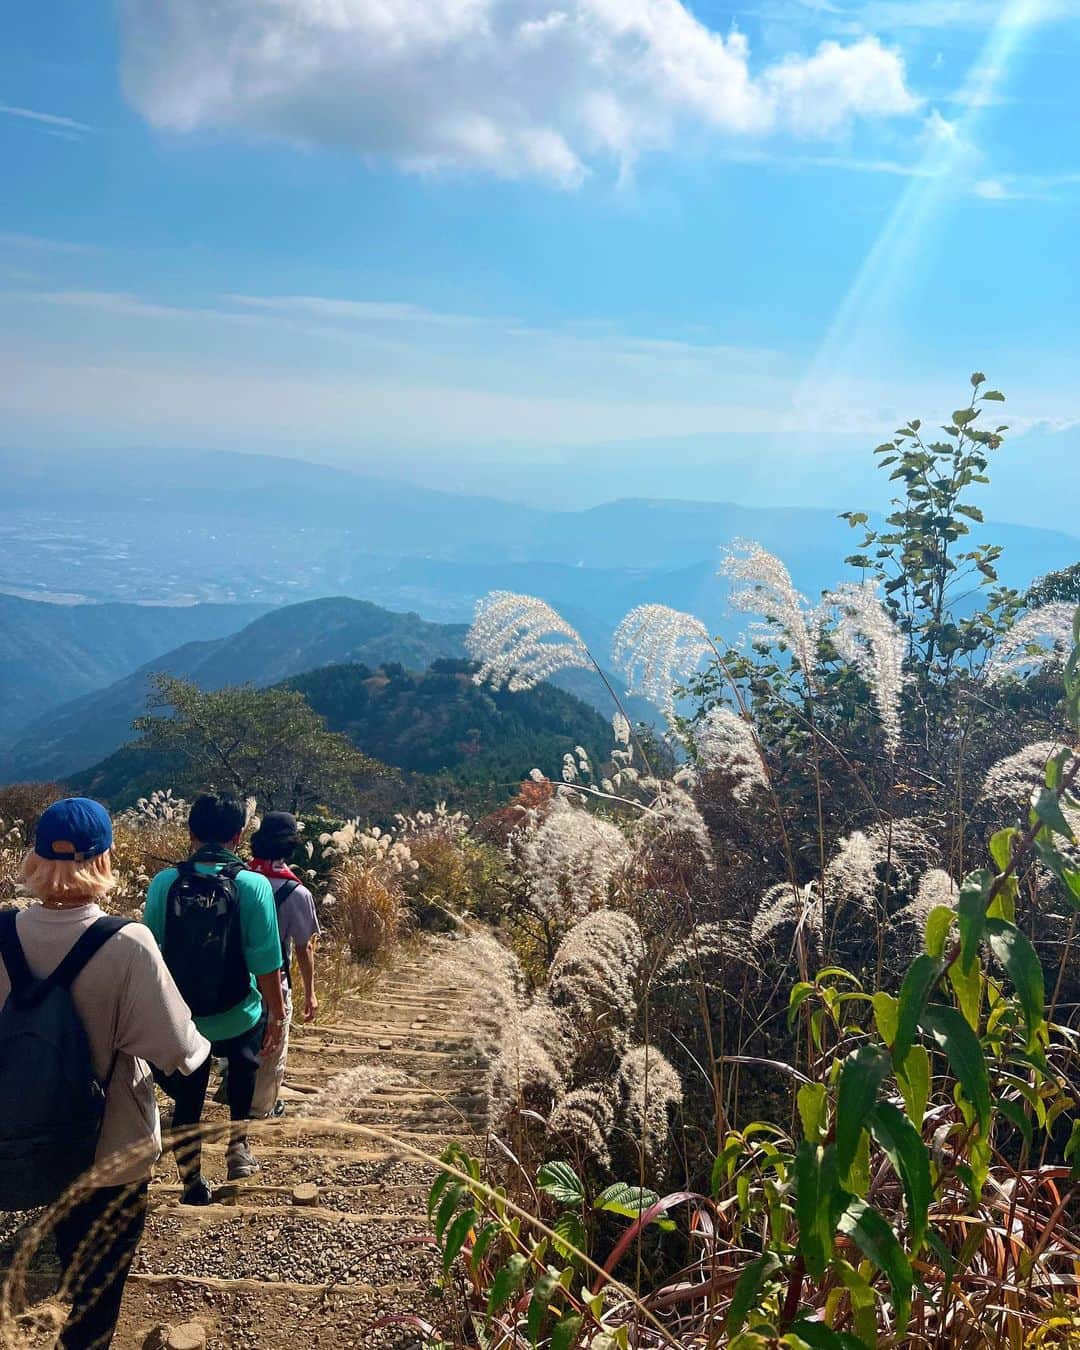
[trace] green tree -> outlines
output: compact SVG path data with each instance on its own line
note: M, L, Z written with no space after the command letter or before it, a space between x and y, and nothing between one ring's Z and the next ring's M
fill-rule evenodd
M133 724L141 738L136 747L158 752L183 766L177 787L187 790L214 787L256 797L265 807L297 811L318 803L341 805L362 781L390 771L354 747L346 736L328 731L323 718L316 714L299 691L282 688L259 690L247 684L205 693L195 683L164 674L155 677L150 711Z
M1003 549L989 542L965 546L973 523L982 524L983 512L968 498L971 487L988 484L989 455L1001 447L1007 427L1001 424L990 430L977 424L986 404L1004 402L1004 395L995 390L982 391L986 376L978 372L971 376L972 395L967 405L952 412L951 421L942 428L948 440L926 442L920 419L913 419L874 451L882 468L891 469L890 479L903 487L881 531L869 526L866 512L844 512L842 517L854 528L866 527L858 551L845 560L881 581L895 619L908 638L913 671L924 686L946 687L962 659L987 652L997 634L1007 627L1022 603L1018 592L1000 585L995 565ZM972 612L964 613L972 593L978 598Z

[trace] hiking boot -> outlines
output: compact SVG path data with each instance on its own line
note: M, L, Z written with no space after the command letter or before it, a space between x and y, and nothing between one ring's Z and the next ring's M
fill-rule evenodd
M273 1119L279 1118L283 1116L285 1112L285 1103L279 1098L275 1104L271 1112L269 1113L268 1118Z
M184 1205L203 1206L212 1203L213 1197L210 1187L201 1173L183 1186L180 1203Z
M260 1166L250 1150L245 1140L229 1145L226 1158L227 1166L227 1178L230 1182L249 1178L260 1170Z

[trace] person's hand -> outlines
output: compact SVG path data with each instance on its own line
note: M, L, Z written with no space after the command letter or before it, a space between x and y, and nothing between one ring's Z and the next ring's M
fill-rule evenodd
M305 1022L312 1022L315 1018L317 1014L319 1005L317 996L313 990L306 994L303 1017Z
M260 1052L260 1056L269 1056L274 1054L280 1047L283 1038L284 1020L268 1015Z

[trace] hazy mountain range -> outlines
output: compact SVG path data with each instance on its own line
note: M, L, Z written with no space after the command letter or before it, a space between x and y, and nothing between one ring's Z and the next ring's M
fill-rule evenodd
M70 605L44 604L0 594L0 741L12 735L51 708L109 684L166 651L190 640L212 641L232 633L263 612L265 605L198 605L184 607L140 606L128 604Z
M29 457L0 452L5 498L0 532L0 684L0 777L59 776L91 765L127 740L131 719L143 710L150 673L165 669L211 687L248 680L265 685L337 662L397 663L421 671L440 657L458 657L476 599L495 588L541 595L575 624L602 664L608 659L612 630L627 609L657 601L696 613L716 632L733 638L745 621L729 612L726 584L716 575L724 550L740 537L756 539L785 560L799 588L811 596L851 574L842 562L858 538L832 511L683 501L621 500L579 511L560 511L477 496L457 495L285 459L218 453L93 456L93 474L82 473L72 457ZM1001 579L1015 586L1080 559L1080 539L1056 531L989 523L978 536L1002 544ZM558 682L607 712L607 699L594 676L572 671ZM839 507L864 508L866 501L846 501L842 482L835 487Z
M714 628L725 618L725 587L714 575L724 549L739 537L756 539L785 560L800 587L811 594L844 578L843 560L855 538L835 512L820 509L750 508L723 502L626 499L578 511L557 511L476 496L460 496L286 459L216 453L95 456L92 476L72 469L72 459L26 458L0 453L6 505L0 523L0 589L33 596L150 602L233 601L268 605L335 595L357 596L394 609L415 609L423 618L467 622L477 595L499 586L529 591L576 610L603 635L631 605L653 599L692 607ZM1050 530L991 524L982 533L1005 546L1002 578L1015 585L1080 558L1080 539ZM891 489L882 476L880 501L848 500L844 482L836 483L837 510L878 506Z
M156 656L118 681L48 710L0 750L0 781L63 779L106 758L132 738L131 722L146 710L154 673L163 672L192 680L207 690L248 682L262 687L345 663L376 667L394 664L419 673L443 658L464 658L465 626L428 623L413 613L394 613L360 600L331 598L288 606L262 616L225 638L188 643ZM610 715L612 705L599 676L578 670L561 673L554 682ZM344 727L348 717L337 707L334 720ZM637 712L649 712L647 705L637 705Z

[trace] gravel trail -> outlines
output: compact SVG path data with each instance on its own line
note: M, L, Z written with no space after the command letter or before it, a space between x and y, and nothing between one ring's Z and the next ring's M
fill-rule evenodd
M286 1115L253 1131L250 1141L263 1169L247 1183L225 1184L223 1142L211 1141L204 1150L204 1170L216 1190L216 1203L200 1210L180 1206L176 1172L166 1154L151 1185L151 1212L128 1286L114 1350L141 1350L158 1328L193 1321L205 1328L207 1350L279 1350L299 1346L362 1347L366 1350L417 1350L425 1344L415 1329L398 1324L377 1328L371 1324L396 1315L418 1315L443 1330L451 1315L437 1287L438 1263L428 1239L425 1202L434 1168L408 1151L410 1147L435 1155L452 1139L475 1143L483 1136L483 1065L454 992L438 982L436 944L407 949L364 995L349 999L330 1024L293 1028L286 1087ZM48 1282L48 1247L35 1257L36 1283ZM29 1346L50 1345L46 1316ZM205 1119L223 1124L224 1108L210 1106ZM0 1267L5 1246L19 1235L0 1230Z

